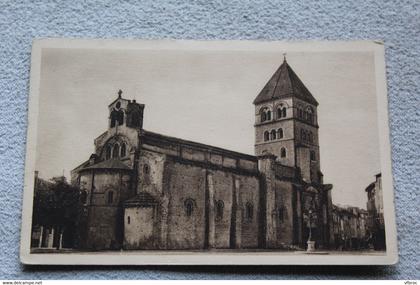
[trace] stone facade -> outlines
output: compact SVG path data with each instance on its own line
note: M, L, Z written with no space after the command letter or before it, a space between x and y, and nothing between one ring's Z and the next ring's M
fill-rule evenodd
M333 231L332 220L331 185L325 185L320 171L317 114L318 104L285 60L254 101L256 113L255 130L255 156L249 155L151 132L142 128L144 105L122 98L120 92L117 99L109 105L109 129L95 140L95 153L86 161L72 171L72 182L80 188L83 194L84 214L80 222L79 247L85 249L170 249L187 250L198 249L305 248L310 233L318 248L329 248Z
M369 237L367 223L368 213L366 210L355 207L333 205L333 237L334 244L333 248L339 250L350 250L365 249L369 247Z
M367 197L368 198L367 205L368 216L367 219L367 229L373 241L374 248L380 250L386 249L385 231L384 214L383 201L382 180L381 173L380 173L375 176L375 181L370 184L366 189Z

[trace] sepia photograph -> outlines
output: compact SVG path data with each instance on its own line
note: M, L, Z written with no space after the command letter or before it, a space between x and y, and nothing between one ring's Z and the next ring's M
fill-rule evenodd
M28 264L386 264L394 264L398 261L390 152L384 54L383 43L369 41L343 42L170 41L43 39L34 42L32 56L21 248L21 262Z

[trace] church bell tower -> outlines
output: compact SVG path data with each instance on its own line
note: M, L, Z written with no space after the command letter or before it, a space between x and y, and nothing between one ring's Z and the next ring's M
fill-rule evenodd
M318 124L317 109L318 103L284 58L283 62L266 84L254 101L255 109L255 155L260 156L266 154L271 154L276 156L276 161L281 164L286 166L299 168L303 179L308 182L322 183L322 175L320 170L319 153Z

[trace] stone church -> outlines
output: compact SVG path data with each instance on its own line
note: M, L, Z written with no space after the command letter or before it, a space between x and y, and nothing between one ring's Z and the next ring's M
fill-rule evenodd
M81 189L82 214L78 226L78 248L91 250L112 249L176 249L181 250L204 249L288 249L305 248L309 235L318 248L329 248L332 232L332 218L331 185L323 183L323 176L320 167L320 155L318 133L317 101L291 68L285 59L253 102L255 106L255 156L155 133L142 128L145 105L123 98L120 90L117 99L109 105L109 128L94 140L95 151L90 158L72 171L72 183Z

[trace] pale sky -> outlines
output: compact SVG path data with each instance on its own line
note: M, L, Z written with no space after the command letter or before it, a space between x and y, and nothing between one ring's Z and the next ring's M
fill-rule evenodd
M107 129L108 119L108 106L117 96L118 89L123 89L123 98L134 99L145 105L144 126L147 130L254 155L254 107L252 102L262 88L283 61L283 52L199 50L195 51L169 50L104 50L82 49L43 49L42 58L36 165L41 177L47 179L64 173L68 177L71 170L87 159L94 150L93 140ZM374 58L371 52L299 52L287 51L287 61L320 104L318 108L320 140L321 169L324 174L324 182L333 184L332 196L333 203L351 205L366 208L366 194L364 190L374 179L374 175L380 172L379 146L376 104Z

